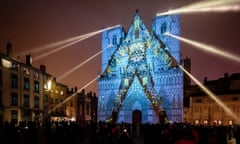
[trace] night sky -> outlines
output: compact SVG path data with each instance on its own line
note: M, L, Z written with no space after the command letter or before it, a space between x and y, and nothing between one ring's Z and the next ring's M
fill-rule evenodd
M96 53L101 50L101 34L86 40L43 58L39 60L34 61L35 54L31 53L35 48L72 37L88 33L102 28L119 24L123 25L126 31L131 24L137 8L142 19L150 30L153 17L159 12L164 12L170 9L178 8L182 6L190 4L193 0L100 0L96 1L90 0L43 0L39 1L27 0L22 1L16 0L0 0L0 52L6 54L6 43L11 42L13 46L13 53L14 57L20 56L21 61L25 62L25 54L33 54L33 66L39 68L40 63L47 66L47 72L53 75L57 78L66 72ZM240 12L211 13L191 14L181 15L181 36L212 45L240 56ZM182 58L189 57L192 63L192 74L198 78L202 82L205 76L210 80L213 80L223 76L225 72L231 74L240 72L240 67L239 63L232 61L228 59L201 51L187 44L181 43L181 54ZM101 71L101 56L97 57L63 79L59 82L65 84L71 88L76 86L80 88L95 78ZM92 90L97 92L97 84L95 83L86 89ZM24 56L19 54L26 51Z

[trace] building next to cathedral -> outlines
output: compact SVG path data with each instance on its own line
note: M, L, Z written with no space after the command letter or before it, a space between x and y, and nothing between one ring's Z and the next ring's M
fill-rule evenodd
M178 68L172 65L173 63L172 58L174 58L177 63L180 63L180 41L164 35L165 31L176 35L180 35L180 24L178 15L155 17L152 22L151 31L149 31L137 11L127 32L125 32L123 26L102 32L102 73L98 80L98 121L112 120L117 122L138 123L154 123L163 122L166 120L177 122L183 122L183 72Z
M73 89L69 90L67 85L57 82L55 77L46 72L46 65L40 65L40 69L32 66L31 55L26 55L26 63L22 63L19 59L12 57L12 44L8 42L7 47L7 55L0 53L0 123L5 122L11 122L17 125L21 122L35 121L43 124L45 120L61 121L62 120L75 120L90 123L91 120L96 120L96 109L97 101L96 94L90 93L86 94ZM75 97L72 95L77 95Z
M22 63L18 60L12 56L12 46L9 42L7 45L7 55L0 54L1 61L0 68L0 77L1 75L0 84L1 85L0 90L1 90L0 95L1 104L0 109L3 122L4 121L13 122L17 124L19 121L23 121L42 120L43 115L44 111L43 103L44 87L44 82L46 82L49 75L50 74L44 73L45 68L43 65L40 69L33 68L31 65L31 56L29 55L26 56L26 63Z
M186 102L185 100L184 117L184 121L188 123L206 125L231 125L240 124L240 119L239 121L240 113L240 73L234 73L230 75L226 72L223 77L216 80L209 80L205 77L203 85L210 90L220 101L230 109L230 111L238 117L238 121L230 114L223 109L221 105L220 105L213 99L209 96L196 85L190 85L186 87L185 92L185 96Z
M42 123L44 119L47 119L51 117L61 116L66 116L65 104L53 110L52 109L58 104L63 101L67 96L67 86L56 81L51 74L46 73L46 66L41 64L39 69L32 66L32 59L31 55L26 55L26 63L22 63L19 59L12 57L12 47L11 43L7 43L7 55L0 54L1 63L0 64L0 115L2 121L11 122L18 124L22 121L28 122L29 121L36 121Z

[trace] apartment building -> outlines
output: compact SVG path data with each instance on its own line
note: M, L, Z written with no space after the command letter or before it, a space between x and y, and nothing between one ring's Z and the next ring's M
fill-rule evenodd
M240 73L235 73L230 75L230 76L226 73L223 77L216 80L212 80L210 81L205 78L203 85L210 90L214 95L216 99L208 95L197 86L195 85L190 86L186 89L185 93L189 103L185 105L184 112L184 121L190 123L196 124L217 125L227 125L240 124L240 121L232 116L234 115L239 118L240 116ZM226 111L228 108L231 111ZM224 105L226 108L223 108Z

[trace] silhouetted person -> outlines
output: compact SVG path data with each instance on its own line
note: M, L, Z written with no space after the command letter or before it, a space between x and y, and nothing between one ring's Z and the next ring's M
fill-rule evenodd
M216 135L217 137L217 144L227 144L227 128L224 126L219 126L217 129Z
M184 125L183 126L182 130L179 131L179 138L177 139L175 144L198 144L199 138L199 136L196 130L188 126Z
M46 120L45 124L44 131L46 142L46 144L51 144L53 140L51 139L53 138L52 134L51 125L51 121L50 120Z
M37 134L36 123L32 121L29 121L27 125L27 127L25 131L26 131L25 134L25 142L26 144L30 144L35 143L33 144L38 144L38 140L39 141L37 137Z
M136 136L137 128L137 124L133 123L132 126L132 136Z
M83 144L85 140L85 132L86 132L85 128L83 124L80 124L79 129L79 140L80 144Z
M120 136L120 137L117 142L117 144L134 144L133 140L129 137L129 132L128 134L127 129L124 129L121 135Z
M8 122L5 122L4 129L4 135L5 141L2 143L9 144L16 144L17 140L16 142L17 138L17 130L15 126L15 123L13 121L9 124Z
M236 144L240 144L240 126L237 126L235 131L234 132L234 137L236 141Z

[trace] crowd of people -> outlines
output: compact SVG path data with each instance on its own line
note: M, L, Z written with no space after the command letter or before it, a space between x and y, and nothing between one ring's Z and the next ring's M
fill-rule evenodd
M41 125L38 123L30 121L31 122L20 122L18 126L13 123L4 122L1 137L0 144L133 144L137 142L133 140L137 138L142 140L142 143L147 144L160 144L158 143L165 144L227 144L230 140L234 138L236 144L240 144L240 127L236 125L237 126L220 126L222 125L214 126L198 125L194 125L183 123L150 124L133 124L123 123L119 124L103 122L93 122L90 124L85 124L81 122L65 121L48 121Z

